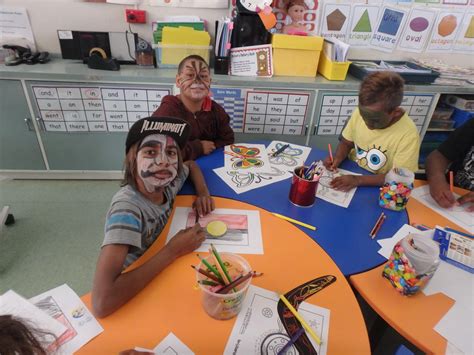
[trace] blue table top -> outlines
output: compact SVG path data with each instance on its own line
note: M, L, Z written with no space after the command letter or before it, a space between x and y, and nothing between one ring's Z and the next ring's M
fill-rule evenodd
M237 194L220 178L212 170L224 165L223 149L221 147L210 155L199 158L197 162L203 171L211 195L229 198L245 202L273 212L278 213L314 226L318 229L315 231L296 225L322 247L335 262L345 276L349 276L372 269L386 261L377 251L380 247L376 240L391 237L403 224L408 223L407 211L397 212L382 209L378 204L379 187L359 187L347 209L316 198L315 204L310 208L302 208L294 205L288 200L291 178L246 192ZM369 234L382 210L388 215L375 240L370 239ZM341 164L341 168L357 173L368 174L368 172L358 167L354 162L346 160ZM325 159L327 153L313 148L306 162ZM187 182L179 194L194 194L194 189L191 183Z

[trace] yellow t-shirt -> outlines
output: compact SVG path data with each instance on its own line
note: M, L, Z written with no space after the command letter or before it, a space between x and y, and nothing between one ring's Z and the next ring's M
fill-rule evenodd
M415 125L406 113L394 124L384 129L376 129L372 130L368 129L360 114L358 109L355 109L342 134L345 139L354 143L354 147L349 154L349 158L354 161L361 167L371 172L381 174L386 173L393 167L403 167L409 169L415 173L418 169L418 164L420 144L418 132Z

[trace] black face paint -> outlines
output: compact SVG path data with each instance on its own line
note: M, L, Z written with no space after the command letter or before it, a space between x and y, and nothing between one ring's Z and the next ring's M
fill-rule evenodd
M385 128L391 123L392 117L388 113L381 111L373 111L366 108L360 105L359 106L359 111L365 123L369 129L381 129Z
M203 84L208 91L210 88L210 78L209 69L206 64L201 61L197 60L193 60L186 63L184 69L180 74L181 78L180 83L182 85L190 81L194 84Z

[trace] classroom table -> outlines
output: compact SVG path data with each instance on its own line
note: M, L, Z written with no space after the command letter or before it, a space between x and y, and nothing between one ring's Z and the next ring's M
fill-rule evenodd
M425 353L444 354L447 344L446 339L436 332L433 328L454 304L454 300L441 293L426 296L421 292L413 296L408 297L400 295L392 286L388 280L382 277L383 265L369 271L350 277L350 282L371 307L394 329ZM408 213L412 222L423 224L433 227L437 225L450 227L465 232L466 231L411 197L407 206ZM415 181L415 186L421 186L427 182ZM456 193L462 194L467 191L455 188Z
M195 253L191 253L178 259L157 276L147 287L126 304L110 316L99 320L105 331L81 349L78 354L116 354L121 350L137 347L153 348L171 331L197 354L222 354L236 318L225 321L215 320L207 315L200 304L200 291L195 289L196 282L195 271L190 268L191 264L198 265ZM324 275L334 275L338 280L306 300L307 302L330 309L330 315L328 349L328 354L341 354L349 352L359 354L370 354L370 349L365 324L357 302L349 284L337 266L319 245L315 243L304 233L289 222L279 219L263 209L243 202L221 198L215 198L216 208L225 208L255 210L259 211L261 223L264 255L241 254L256 271L263 272L263 276L253 279L252 284L270 290L288 291L305 282ZM164 245L170 224L169 222L157 241L132 267L137 267L151 257ZM194 196L177 196L174 206L191 207ZM91 297L90 293L82 297L86 305L91 309Z
M358 187L353 199L347 209L316 198L314 206L310 208L297 207L288 200L291 178L243 193L237 194L220 178L212 170L224 166L224 158L223 149L219 148L210 155L201 157L196 160L204 174L211 195L229 198L249 203L271 212L275 212L317 227L316 231L297 226L321 246L335 262L344 275L348 276L371 269L386 261L378 252L378 244L368 236L382 210L378 203L379 187ZM409 222L406 211L394 212L383 209L387 217L376 238L382 238L391 236L404 224ZM339 167L361 174L369 174L366 170L362 169L355 163L346 159ZM327 156L327 152L313 148L307 160L307 165L314 160L322 160ZM191 184L187 182L181 193L186 194L193 194L194 190Z

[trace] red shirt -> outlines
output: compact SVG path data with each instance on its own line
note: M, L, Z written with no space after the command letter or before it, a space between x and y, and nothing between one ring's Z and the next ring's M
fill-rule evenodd
M191 127L191 135L186 145L183 150L183 160L194 160L204 154L200 140L213 141L217 148L234 143L234 133L229 123L230 119L228 115L222 107L214 101L209 98L205 99L200 111L194 114L188 110L177 96L167 95L162 100L160 107L154 112L152 116L164 116L180 118L188 122Z

